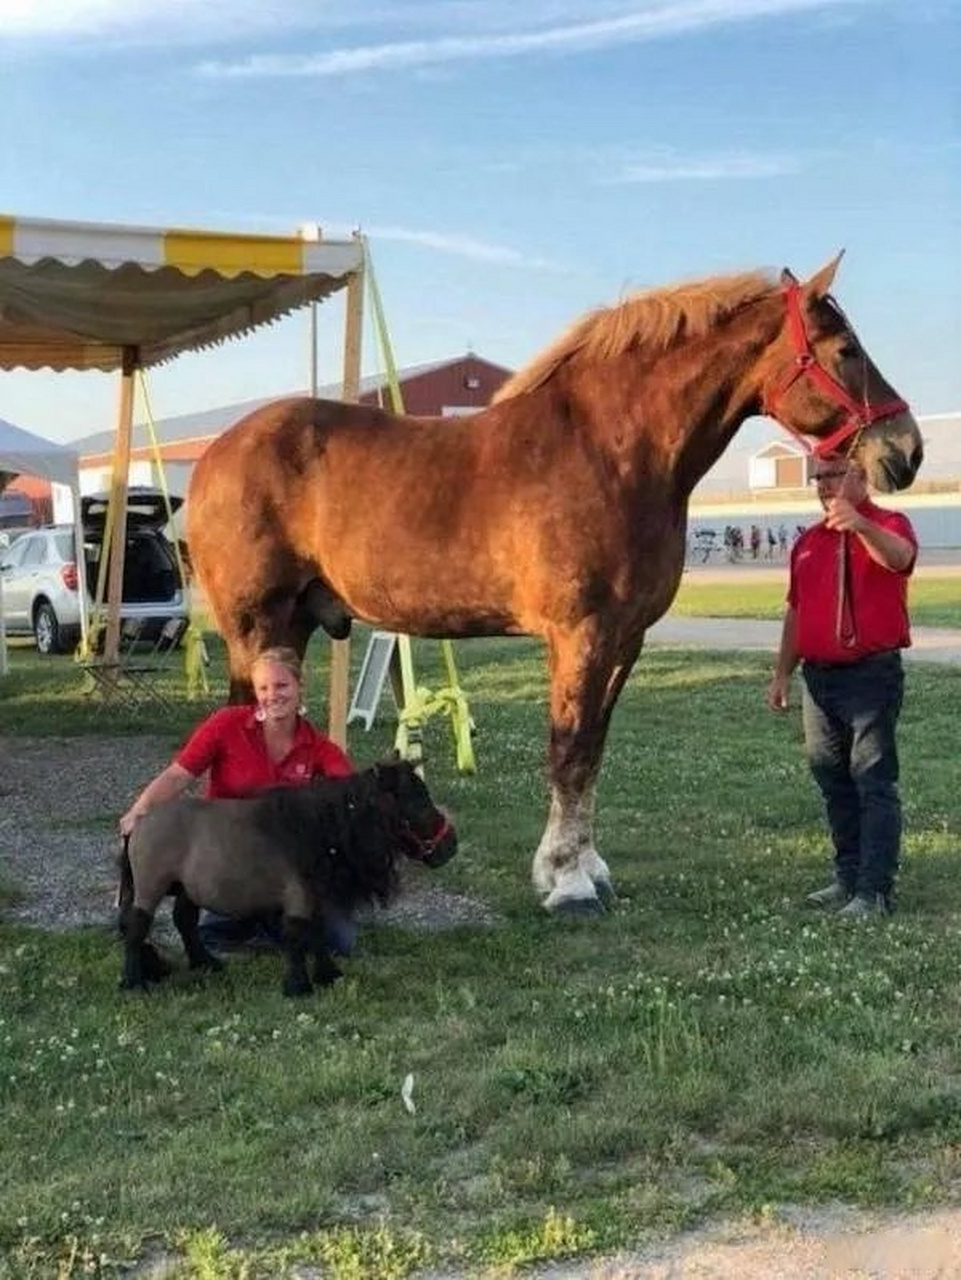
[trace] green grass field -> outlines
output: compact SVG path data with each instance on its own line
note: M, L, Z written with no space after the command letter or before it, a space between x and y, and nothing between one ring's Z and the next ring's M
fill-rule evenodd
M671 611L680 615L777 619L783 615L787 572L783 582L752 582L747 572L743 581L705 582L683 581ZM909 588L909 608L912 621L916 626L961 627L961 577L920 577L911 581Z
M901 735L906 834L900 910L895 919L845 927L798 905L828 870L819 804L801 759L799 716L773 717L762 704L770 662L762 656L649 653L629 683L615 716L598 795L598 840L622 896L602 920L572 924L547 918L532 897L528 870L546 813L544 664L534 641L465 642L456 649L477 724L478 776L455 774L447 726L434 721L426 733L431 789L455 814L462 850L434 882L489 902L500 923L425 934L383 925L367 929L340 985L305 1002L281 999L276 957L232 957L226 975L193 981L183 972L146 999L120 996L118 943L99 929L55 934L0 925L0 1088L4 1157L0 1174L0 1277L120 1275L132 1261L169 1253L181 1259L180 1276L274 1278L311 1264L338 1279L408 1277L431 1266L502 1276L540 1259L591 1254L647 1240L708 1217L774 1213L788 1203L920 1206L956 1201L961 1185L961 985L957 960L961 921L956 764L961 682L956 669L911 665ZM0 695L5 744L15 761L17 734L103 732L106 721L86 704L69 660L43 662L18 648ZM351 739L358 760L372 760L390 743L387 725ZM184 702L158 729L172 745L202 711ZM416 646L420 679L435 678L437 646ZM146 732L129 716L110 725L118 733ZM413 1075L413 1115L400 1098L406 1075ZM323 648L310 664L323 688Z

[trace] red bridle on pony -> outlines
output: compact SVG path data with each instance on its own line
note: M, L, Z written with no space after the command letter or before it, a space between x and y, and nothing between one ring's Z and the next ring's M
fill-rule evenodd
M417 856L422 860L428 860L440 843L452 830L452 824L448 816L442 813L440 823L436 831L428 838L422 838L414 831L409 822L403 821L404 836L417 850Z
M819 363L809 341L803 315L803 289L796 281L784 289L788 331L794 352L794 362L764 398L764 411L797 437L814 456L821 457L837 452L838 446L853 437L847 451L850 456L862 431L871 424L908 410L908 403L898 397L873 406L867 402L866 377L863 402L858 402L841 383ZM829 400L847 411L847 416L840 426L827 437L810 444L802 432L791 426L778 412L778 405L784 395L795 383L805 377L809 378Z

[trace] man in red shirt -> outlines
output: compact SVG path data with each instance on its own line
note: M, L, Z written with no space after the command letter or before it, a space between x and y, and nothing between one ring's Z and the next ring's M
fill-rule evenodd
M841 917L858 918L892 910L902 824L898 780L896 727L904 693L900 649L911 645L906 599L907 581L915 564L918 542L906 516L871 503L863 470L840 456L818 459L815 474L824 518L798 538L791 553L789 590L778 657L767 699L772 710L786 711L791 674L802 663L802 710L807 760L823 797L834 848L835 880L807 897L809 905L839 910Z

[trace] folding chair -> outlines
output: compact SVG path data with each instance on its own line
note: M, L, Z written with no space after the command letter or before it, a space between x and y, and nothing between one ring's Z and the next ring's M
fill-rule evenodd
M89 692L99 697L103 704L114 703L136 711L150 704L169 710L171 703L163 688L163 680L171 671L175 655L189 625L188 618L174 617L163 620L153 639L145 639L154 629L152 625L159 619L141 618L122 620L118 659L116 663L108 663L96 658L81 665L92 681Z

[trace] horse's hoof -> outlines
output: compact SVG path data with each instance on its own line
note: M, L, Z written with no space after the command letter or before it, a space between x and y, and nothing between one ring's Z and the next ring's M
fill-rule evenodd
M609 878L601 877L593 881L594 888L602 905L607 907L613 904L617 901L617 896L612 882Z
M562 898L546 906L550 913L559 917L573 919L595 918L605 914L605 906L599 897L592 898Z

